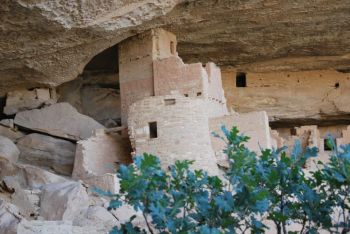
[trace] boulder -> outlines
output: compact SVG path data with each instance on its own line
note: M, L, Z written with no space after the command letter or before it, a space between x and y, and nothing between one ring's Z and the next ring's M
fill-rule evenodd
M14 120L15 124L25 128L40 132L46 133L50 135L69 139L74 140L86 139L91 136L93 130L98 129L105 128L93 119L87 116L81 114L73 107L67 103L58 103L42 109L25 111L17 113L17 114Z
M27 163L38 166L52 169L56 172L61 174L70 176L72 173L74 160L75 150L75 144L69 141L52 137L50 136L34 133L35 134L30 134L22 138L18 141L17 145L21 152L19 157L21 162Z
M73 224L75 226L79 226L84 227L89 226L93 226L101 230L101 233L108 233L116 224L118 220L106 209L100 206L91 206L86 210L82 211L80 215L79 215L74 219Z
M18 139L26 135L21 132L15 129L11 129L11 128L0 125L0 135L6 137L10 139L14 142L17 142Z
M29 218L34 216L37 212L37 210L32 202L29 197L25 190L23 190L19 183L17 181L14 177L5 177L3 181L7 188L8 189L12 191L11 198L11 203L16 204L20 212L24 217Z
M18 224L17 234L39 234L37 233L44 234L73 234L72 226L71 222L65 221L41 221L39 220L31 221L24 220Z
M33 189L41 189L44 185L48 184L59 183L67 182L67 179L61 176L52 173L43 169L30 165L23 164L16 166L21 169L23 175L22 178L25 179L26 186Z
M73 226L71 221L43 221L39 220L31 221L24 220L18 224L17 234L98 234L109 233L92 226L87 226L85 227Z
M83 210L87 209L89 205L89 198L87 194L86 189L78 182L65 182L63 183L51 184L44 186L41 196L40 203L40 215L46 220L72 220Z
M14 127L14 120L12 119L4 119L0 120L0 125L4 125L2 126L8 127L12 129L14 129L15 125Z
M17 207L0 199L0 233L3 234L16 234L17 232L17 227L23 218L19 213Z
M11 176L15 177L18 182L23 188L36 189L41 189L43 185L54 183L62 183L67 181L67 179L63 177L57 175L35 166L23 164L13 164L3 160L0 160L0 179L2 180L7 176Z
M21 90L17 90L10 92L7 93L6 105L4 108L3 112L7 115L12 115L17 113L21 111L35 109L41 107L45 105L49 105L54 103L58 100L51 98L51 93L49 89L43 89L26 90L26 89Z
M16 145L8 138L3 136L0 136L0 159L5 159L8 161L13 163L17 161L19 157L20 152Z

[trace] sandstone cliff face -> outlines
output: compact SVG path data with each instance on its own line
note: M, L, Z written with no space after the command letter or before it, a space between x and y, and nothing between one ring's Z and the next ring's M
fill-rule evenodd
M35 86L42 84L54 86L73 79L77 76L92 57L107 48L151 25L144 26L145 23L170 11L181 0L168 0L164 1L154 0L117 0L94 0L90 1L74 0L70 1L22 0L5 0L0 7L0 83L0 91L8 90L16 86Z
M288 1L268 0L248 0L242 1L220 0L198 0L194 1L178 0L93 0L89 1L77 0L64 1L28 0L4 0L0 6L0 95L9 90L19 86L32 87L42 85L55 86L75 78L94 55L128 37L153 27L164 26L178 35L179 42L179 53L186 61L214 61L220 65L233 66L246 70L257 71L315 69L324 69L328 68L347 69L350 61L350 6L347 0Z

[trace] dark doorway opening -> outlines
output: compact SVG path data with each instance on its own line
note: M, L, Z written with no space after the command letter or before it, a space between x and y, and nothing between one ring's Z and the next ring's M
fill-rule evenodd
M151 139L156 138L158 137L157 126L157 122L151 122L149 123L149 127L150 137Z
M246 73L242 72L238 72L236 75L236 87L247 87L246 77Z

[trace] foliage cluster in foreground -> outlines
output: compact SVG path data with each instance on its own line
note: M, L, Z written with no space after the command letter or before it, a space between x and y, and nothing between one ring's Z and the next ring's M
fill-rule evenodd
M147 225L145 229L134 226L132 222L134 217L128 222L114 228L110 233L198 233L205 234L228 233L263 233L271 228L266 225L266 220L273 223L278 233L318 233L320 229L327 230L333 233L347 233L350 229L349 205L350 199L350 145L342 146L339 150L331 139L328 143L334 149L330 162L324 165L320 165L320 169L306 175L303 168L307 159L317 156L317 148L309 148L303 152L298 141L291 154L287 156L285 148L274 150L267 149L262 151L261 155L257 155L243 145L249 138L240 134L235 127L230 131L222 127L227 145L225 151L229 159L229 167L224 174L224 180L216 176L211 176L205 171L194 171L190 169L191 161L178 161L166 171L161 169L159 159L153 155L145 154L134 159L134 164L129 166L121 166L118 172L118 176L121 181L121 194L105 194L111 196L110 209L115 209L124 204L129 204L142 213ZM297 223L297 230L290 228Z

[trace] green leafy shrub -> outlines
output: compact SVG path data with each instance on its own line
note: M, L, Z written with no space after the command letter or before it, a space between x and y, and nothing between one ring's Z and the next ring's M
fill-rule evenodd
M243 145L249 138L243 135L235 127L228 131L225 127L221 128L226 136L222 139L228 144L224 152L229 158L229 167L224 174L224 178L209 175L202 170L190 170L191 161L178 161L166 171L161 168L159 160L156 156L146 154L134 158L134 164L127 166L121 166L118 172L121 185L120 194L103 193L112 198L109 209L115 209L124 204L132 205L136 211L141 211L148 228L135 227L132 222L135 216L128 222L114 228L110 233L198 233L205 234L228 233L263 233L271 228L265 225L263 221L268 220L274 223L277 233L316 233L321 229L328 230L334 233L348 232L350 224L349 216L350 162L350 145L342 147L340 151L330 142L334 150L330 162L308 176L304 172L304 167L306 160L317 155L317 148L308 148L303 152L298 141L291 154L287 156L285 148L274 150L266 149L258 156ZM291 226L299 223L297 231L291 231ZM333 217L339 213L339 218L335 221Z

